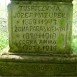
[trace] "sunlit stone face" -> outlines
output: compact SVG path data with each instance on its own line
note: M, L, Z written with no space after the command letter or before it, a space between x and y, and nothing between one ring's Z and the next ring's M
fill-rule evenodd
M10 4L9 9L9 34L10 46L10 50L11 52L22 53L70 53L71 47L71 35L72 27L71 29L72 25L72 4L70 3L51 2L34 1L22 1L18 2L12 2L14 3Z

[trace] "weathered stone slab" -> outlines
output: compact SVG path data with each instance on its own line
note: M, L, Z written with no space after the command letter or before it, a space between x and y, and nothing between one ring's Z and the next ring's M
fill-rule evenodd
M71 56L66 55L62 56L64 55L53 56L55 55L51 56L29 56L19 55L21 56L17 55L12 55L6 54L1 56L0 57L0 76L11 77L11 76L14 77L27 77L25 76L30 77L37 77L35 76L40 77L75 77L73 76L77 77L77 56L73 55L74 56L70 55ZM17 58L18 57L20 58Z
M47 1L49 2L45 1L47 2L41 1L14 1L9 5L8 10L9 8L9 30L10 50L11 52L20 53L70 53L71 51L71 41L72 25L72 3L60 2L55 2Z

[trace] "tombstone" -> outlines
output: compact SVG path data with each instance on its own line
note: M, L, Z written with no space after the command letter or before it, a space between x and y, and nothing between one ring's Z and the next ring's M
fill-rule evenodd
M39 0L38 1L32 0L33 1L28 0L30 1L22 0L11 0L11 3L8 8L9 24L9 40L10 52L19 53L32 53L37 54L35 53L40 54L58 54L65 53L69 53L73 52L71 50L71 43L72 27L72 13L73 11L72 0L50 0L52 1L48 0L43 1Z
M72 15L73 9L72 0L33 0L11 0L11 4L9 4L8 9L8 17L9 35L9 41L10 53L5 54L0 57L0 67L1 72L0 75L7 76L20 76L25 77L23 76L30 77L37 77L35 76L42 77L65 77L69 76L74 77L72 76L77 76L77 55L74 55L72 52L71 45L72 27Z

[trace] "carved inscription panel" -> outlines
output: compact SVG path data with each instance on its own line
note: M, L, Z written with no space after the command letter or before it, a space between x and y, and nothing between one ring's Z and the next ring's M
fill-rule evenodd
M64 51L70 52L67 50L70 50L71 42L71 32L72 16L72 4L61 3L45 2L35 2L19 1L21 2L16 2L12 3L9 7L10 7L9 12L9 23L10 45L11 51L16 52L26 53L27 52L34 52L38 53L39 52L55 53L60 52L66 52Z

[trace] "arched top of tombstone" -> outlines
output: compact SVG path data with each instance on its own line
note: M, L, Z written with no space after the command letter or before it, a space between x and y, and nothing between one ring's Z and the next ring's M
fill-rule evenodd
M72 2L74 0L10 0L13 1L46 1L57 2Z

